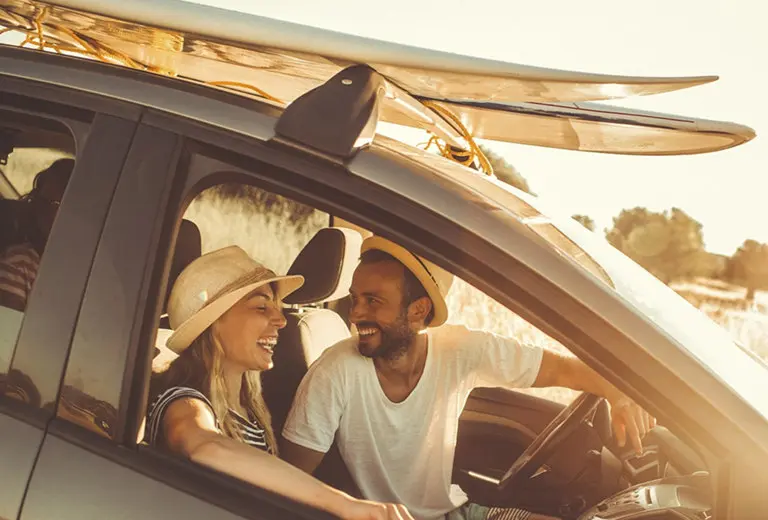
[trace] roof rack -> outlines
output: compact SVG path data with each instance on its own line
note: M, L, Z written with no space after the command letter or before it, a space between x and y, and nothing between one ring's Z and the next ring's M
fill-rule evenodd
M439 147L443 154L456 161L478 169L472 136L456 121L442 114L395 85L368 65L353 65L342 70L323 84L303 94L285 109L276 126L277 141L304 147L344 160L349 159L359 150L372 142L383 110L398 110L420 121L422 128L446 144Z

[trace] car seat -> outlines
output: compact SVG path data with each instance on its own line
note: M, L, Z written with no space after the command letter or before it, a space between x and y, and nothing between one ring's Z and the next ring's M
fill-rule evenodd
M281 439L282 429L299 385L311 364L329 347L351 335L345 321L335 311L325 308L309 307L341 300L347 296L354 271L359 260L362 238L360 233L349 228L333 227L321 229L303 249L292 264L288 274L299 274L305 277L304 286L286 298L285 303L295 306L285 311L287 325L280 333L274 353L274 368L261 374L264 399L271 412L273 426L276 436ZM340 455L335 441L314 474L320 480L353 496L362 497Z
M179 275L188 265L202 254L201 234L196 224L189 220L183 219L179 227L165 295L162 308L163 312L160 321L160 325L157 335L153 357L153 371L160 371L171 361L177 356L165 346L166 342L172 331L168 322L167 311L167 305L173 285Z
M280 332L273 356L274 368L262 374L263 397L271 413L274 431L279 436L298 387L308 368L325 349L350 336L349 328L336 312L315 306L343 298L348 295L353 273L359 258L362 238L356 231L343 228L322 228L298 254L288 272L289 275L302 275L305 279L304 285L285 299L284 303L293 306L285 310L286 326Z

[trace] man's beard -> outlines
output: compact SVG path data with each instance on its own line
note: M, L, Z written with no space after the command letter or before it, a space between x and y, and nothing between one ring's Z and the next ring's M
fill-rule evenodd
M378 347L372 351L364 351L362 344L358 347L361 354L366 357L373 358L379 358L390 361L400 358L406 353L413 340L416 335L410 328L407 319L407 311L404 309L400 316L391 325L385 326L372 322L362 322L357 324L358 329L362 328L371 327L375 328L379 330L380 342Z

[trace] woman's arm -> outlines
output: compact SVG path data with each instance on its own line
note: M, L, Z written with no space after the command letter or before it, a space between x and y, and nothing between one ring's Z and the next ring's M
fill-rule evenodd
M165 444L173 452L187 457L192 461L301 502L322 509L345 519L413 520L411 516L402 505L384 504L358 500L317 480L313 477L274 456L225 436L219 432L212 412L205 402L193 398L182 398L174 401L168 406L162 418L162 422Z

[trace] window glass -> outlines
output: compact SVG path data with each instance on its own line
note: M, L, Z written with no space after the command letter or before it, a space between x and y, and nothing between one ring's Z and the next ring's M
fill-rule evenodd
M58 149L34 146L36 133L35 118L24 116L24 125L15 125L12 116L0 122L0 171L4 187L3 196L0 200L0 374L6 374L9 368L20 328L48 237L74 165L71 152L74 148L74 139L64 125L52 125L51 121L39 119L41 132L48 140L54 131L66 139L57 141L65 143L66 149ZM15 146L22 141L24 146Z
M66 151L48 148L17 148L8 156L7 163L1 167L5 176L17 193L21 195L25 194L32 190L35 175L49 167L53 162L63 158L73 158L72 154Z

